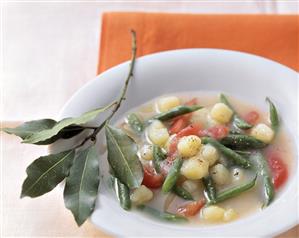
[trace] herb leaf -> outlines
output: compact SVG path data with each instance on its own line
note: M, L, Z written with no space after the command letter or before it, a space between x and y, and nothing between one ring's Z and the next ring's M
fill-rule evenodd
M143 173L142 166L137 156L137 146L132 139L125 134L121 129L116 128L109 125L105 125L105 131L107 144L108 156L108 161L114 172L116 177L123 183L130 188L136 188L140 186L143 178Z
M38 120L30 121L26 122L19 126L15 128L3 128L3 131L9 134L13 134L20 137L20 138L25 139L25 138L30 136L35 133L40 131L49 129L53 127L57 122L55 120L49 119L40 119L42 120Z
M64 199L65 205L72 213L76 221L79 226L88 218L94 209L96 198L98 194L99 181L99 159L94 145L78 153L70 170L70 173L66 180L66 183L64 191Z
M45 156L40 157L33 162L28 167L26 171L28 175L24 182L22 186L22 190L21 197L29 196L30 197L37 197L42 195L50 191L56 187L56 185L60 183L68 174L74 158L75 154L75 150L69 150L57 154L53 154Z
M23 142L25 143L29 143L34 144L38 142L44 141L58 134L62 129L71 125L80 125L92 120L100 113L108 109L116 103L114 101L113 103L107 106L92 110L83 114L80 116L76 118L66 118L56 123L52 128L39 131L35 133L30 136L25 138Z
M54 127L57 122L55 120L49 119L40 119L42 120L37 120L26 122L19 126L15 128L3 128L3 132L4 131L9 134L13 134L17 136L18 136L24 140L29 137L36 133L41 131L50 129ZM71 125L64 128L56 135L48 139L34 143L34 144L41 145L46 145L54 143L57 140L61 138L64 139L68 139L75 136L83 131L85 128L81 126Z

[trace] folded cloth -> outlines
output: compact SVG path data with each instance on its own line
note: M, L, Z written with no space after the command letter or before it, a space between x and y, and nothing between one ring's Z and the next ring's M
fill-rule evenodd
M169 50L187 48L212 48L225 49L245 52L265 57L271 59L299 71L298 37L299 25L298 15L204 15L182 14L146 13L125 13L113 12L113 13L103 13L98 73L102 72L112 67L129 59L131 54L131 38L130 29L135 29L137 36L138 56Z

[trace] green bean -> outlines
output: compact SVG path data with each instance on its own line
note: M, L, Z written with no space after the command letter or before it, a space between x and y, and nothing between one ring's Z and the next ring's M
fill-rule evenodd
M185 217L170 213L166 212L161 212L151 207L143 205L137 207L139 208L139 209L146 212L152 216L153 216L159 219L168 221L177 222L184 222L188 221Z
M244 168L250 168L251 166L250 162L240 155L231 149L223 145L215 139L207 137L204 137L201 139L203 144L207 144L208 143L212 145L218 149L223 155L232 160L235 164L240 166Z
M160 165L161 161L162 161L166 159L166 155L159 146L155 145L153 145L153 164L156 171L157 172L159 173L161 168L160 169Z
M173 190L174 193L180 197L185 199L186 200L194 200L192 195L186 190L182 187L180 186L174 185Z
M214 201L216 197L216 190L213 180L211 176L208 176L203 178L203 184L205 188L204 193L208 201Z
M219 203L231 198L235 197L239 195L245 191L246 191L252 188L256 183L257 175L255 175L255 176L252 180L247 183L228 189L222 192L218 193L215 199L208 202L209 205Z
M118 199L121 207L125 210L130 210L131 207L130 192L129 188L124 184L120 182L118 178L114 177L114 188Z
M144 126L142 122L139 118L135 113L132 113L128 115L127 118L128 123L135 133L139 134L144 130Z
M180 174L180 169L182 165L183 161L180 157L177 157L173 163L172 167L171 167L167 176L162 186L162 191L165 193L169 193L167 192L171 191L175 184Z
M178 106L166 112L161 113L153 117L153 119L157 119L162 121L166 121L178 116L185 114L190 113L197 110L201 109L202 107L198 105L195 105L191 106Z
M279 118L277 110L275 106L269 98L267 96L266 100L269 104L269 106L270 120L272 129L277 133L279 126L280 125Z
M261 152L255 152L257 153L253 154L250 158L254 167L255 167L256 171L261 175L264 189L265 198L266 200L264 205L267 206L273 201L275 194L274 186L272 180L272 178L268 164Z
M220 143L232 149L242 150L247 149L259 149L263 148L267 146L267 144L251 136L247 135L239 135L233 134L235 135L228 135L222 139L221 138Z
M234 150L235 152L242 156L246 156L247 157L251 155L253 153L249 151L246 151Z
M252 125L248 123L241 118L240 117L232 106L229 102L225 95L224 94L220 94L220 101L228 106L233 112L234 113L233 118L233 124L237 126L238 128L243 129L248 129L252 128Z

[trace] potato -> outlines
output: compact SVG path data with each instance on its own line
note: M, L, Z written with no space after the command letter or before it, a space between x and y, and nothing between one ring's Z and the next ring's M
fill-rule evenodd
M233 112L226 104L222 103L216 103L211 110L210 114L212 118L213 119L219 122L224 124L230 122L231 118L233 114Z
M150 125L149 128L150 129L161 129L166 128L163 123L159 120L153 120Z
M199 186L198 181L191 180L187 180L183 182L182 185L183 188L190 193L192 193L198 190Z
M223 219L226 223L227 222L231 221L237 218L238 216L237 212L233 209L229 208L231 209L227 209L224 213Z
M224 165L220 164L217 164L211 168L210 171L211 176L215 183L219 185L223 185L228 183L230 179L230 175L228 170Z
M153 146L151 145L145 145L141 147L139 151L139 154L142 159L147 160L152 160L153 158Z
M193 112L192 115L191 120L190 118L191 123L200 123L203 127L207 127L208 125L208 120L209 110L206 108L202 108L198 110Z
M169 138L169 134L167 129L160 121L156 120L152 122L147 131L148 136L152 143L160 146L163 147Z
M158 106L158 110L161 112L165 112L170 110L171 109L180 105L180 101L178 97L172 96L167 96L169 97L165 97L158 99L157 106Z
M202 212L202 215L204 219L210 222L213 222L222 221L224 217L225 210L222 208L218 206L207 206L209 207L205 207Z
M274 131L268 126L262 123L261 123L259 124L258 124L252 128L251 133L250 131L251 136L255 137L257 139L266 143L270 143L272 140L274 136Z
M233 182L238 182L243 180L244 176L244 170L240 168L233 168L231 172L231 177Z
M223 124L213 119L210 114L207 116L207 123L208 127L212 127Z
M219 154L216 148L211 145L207 144L208 145L203 145L201 148L200 153L203 159L208 161L209 162L209 166L211 166L215 164L219 157Z
M191 136L186 136L181 138L179 141L177 146L179 154L183 157L191 157L196 155L200 149L201 145L201 140L199 137L194 135L189 135Z
M200 179L208 175L208 171L209 165L208 161L206 161L197 156L196 156L194 157L193 157L184 161L180 171L182 175L186 177L188 179L193 180Z
M145 203L149 201L153 198L153 192L145 186L143 185L140 186L140 187L134 190L130 197L131 201L136 205L140 205Z

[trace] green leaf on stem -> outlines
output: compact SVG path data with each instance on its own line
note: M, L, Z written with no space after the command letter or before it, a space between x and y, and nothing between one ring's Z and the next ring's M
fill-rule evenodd
M109 125L105 125L105 131L107 144L108 156L108 161L114 172L116 177L123 183L130 188L136 188L140 186L143 179L143 173L142 166L138 158L137 153L137 146L132 139L125 134L121 129L116 128Z
M9 134L13 134L17 136L18 136L24 140L34 134L44 130L48 130L54 127L57 122L55 120L49 119L40 119L42 120L37 120L26 122L19 126L15 128L3 128L3 131ZM56 135L48 139L34 143L32 144L42 145L46 145L51 144L58 140L59 139L68 139L77 135L82 132L85 128L85 127L75 125L71 125L64 128Z
M76 118L65 118L58 122L51 128L39 131L35 133L30 136L25 138L23 142L25 143L29 143L34 144L39 142L44 141L58 134L62 129L71 125L80 125L88 122L96 118L100 113L105 111L115 104L115 102L113 102L113 103L107 106L92 110L83 114L80 116Z
M95 144L82 151L78 153L70 170L70 173L66 180L66 183L64 191L64 199L65 205L72 213L76 221L79 226L85 222L85 221L90 215L94 210L96 198L98 194L98 189L100 180L99 175L99 158L96 151Z
M42 195L50 191L56 187L68 174L74 158L75 154L75 150L69 150L56 154L52 154L45 156L40 157L33 162L28 167L26 171L27 173L27 177L24 182L22 186L22 190L21 197L29 196L30 197L37 197Z

